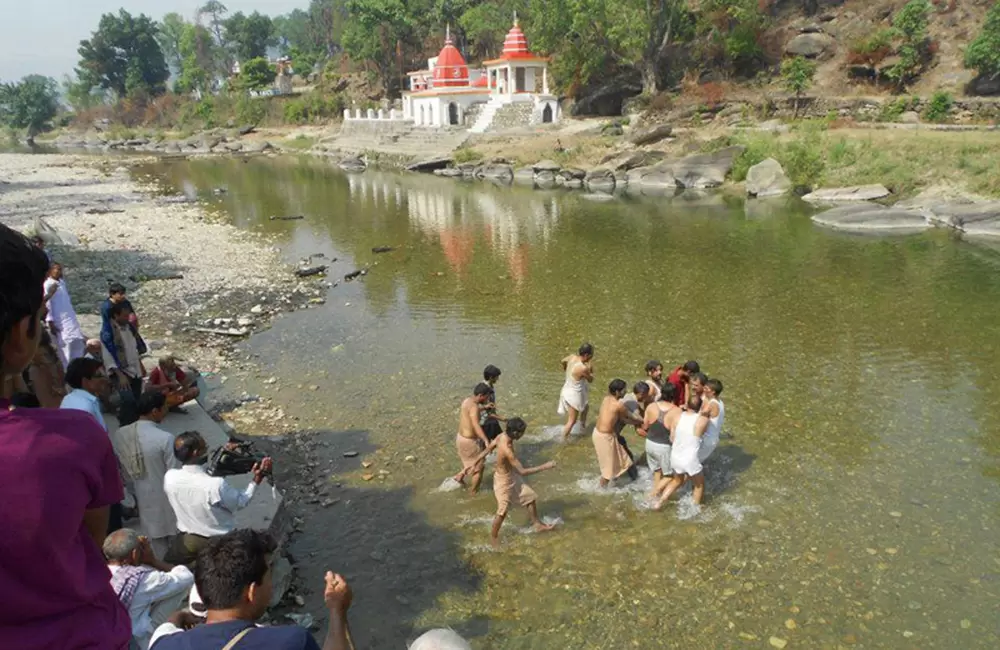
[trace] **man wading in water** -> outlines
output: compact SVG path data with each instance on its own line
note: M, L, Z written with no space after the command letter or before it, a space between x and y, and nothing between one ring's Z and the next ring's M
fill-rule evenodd
M462 403L460 409L459 429L456 438L456 447L459 458L463 465L463 472L455 478L464 485L464 477L468 470L472 472L472 484L469 489L470 494L475 494L478 490L482 480L484 463L479 453L490 443L480 424L480 407L488 402L493 390L487 383L480 383L475 387L473 396L466 398Z
M617 433L624 424L631 424L641 428L643 423L642 419L630 413L623 399L627 386L624 380L616 379L609 384L608 393L603 399L592 438L599 464L601 476L600 487L607 487L609 482L628 472L633 465L633 461L618 439Z
M511 502L516 501L527 509L535 532L544 532L554 529L553 525L543 523L538 516L536 501L538 496L530 487L523 482L522 477L556 467L556 463L551 461L532 468L524 468L514 452L514 442L520 439L526 431L526 422L518 417L508 419L506 432L501 434L475 459L476 463L481 462L495 447L497 451L497 461L494 472L494 493L498 506L491 530L491 542L494 548L499 548L499 531L508 513ZM462 475L469 470L463 470Z
M594 353L593 345L585 343L579 347L578 354L566 356L561 362L565 373L564 385L561 390L558 411L558 415L567 415L567 420L563 428L563 440L567 440L579 417L581 428L585 430L589 406L589 385L593 380L592 360Z

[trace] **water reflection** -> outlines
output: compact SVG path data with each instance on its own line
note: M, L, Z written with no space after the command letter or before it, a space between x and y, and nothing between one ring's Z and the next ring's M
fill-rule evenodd
M649 632L670 622L671 643L723 648L780 635L803 647L911 647L996 647L997 631L988 620L996 601L1000 438L1000 277L996 255L974 254L939 231L902 239L877 240L836 235L815 229L796 204L766 202L745 206L719 195L595 202L575 193L498 188L414 175L345 175L315 163L200 161L155 170L176 188L188 182L238 224L280 235L291 259L318 252L340 258L332 274L372 264L365 279L332 289L325 308L288 315L248 345L282 381L278 394L315 427L369 429L379 465L392 471L383 481L432 524L461 537L461 555L484 574L473 599L463 589L447 590L410 620L415 627L490 619L481 648L651 646ZM595 399L613 376L634 380L650 356L674 363L693 357L725 382L729 433L704 514L688 519L681 505L655 517L638 507L632 492L593 495L594 455L586 440L563 446L546 437L561 380L560 357L586 339L597 346ZM530 421L525 461L558 459L559 470L532 477L532 485L566 524L553 536L514 536L502 555L487 554L485 522L493 506L488 493L473 500L434 491L455 465L452 446L457 405L488 362L501 365L500 404ZM275 214L304 214L302 222L268 221ZM297 381L322 386L318 394L295 390ZM663 585L682 587L677 598L665 597ZM396 245L393 253L374 256L371 248ZM417 566L434 560L409 549Z

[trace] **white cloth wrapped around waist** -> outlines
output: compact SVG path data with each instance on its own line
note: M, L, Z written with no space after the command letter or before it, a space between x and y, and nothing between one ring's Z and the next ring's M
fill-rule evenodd
M570 381L568 380L561 389L559 404L557 411L558 415L565 415L568 411L568 406L581 413L589 403L589 384L585 381Z

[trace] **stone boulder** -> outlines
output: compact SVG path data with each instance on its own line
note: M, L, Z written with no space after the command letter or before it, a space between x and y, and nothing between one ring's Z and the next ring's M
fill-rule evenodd
M475 163L468 162L458 165L458 169L463 173L461 174L465 177L472 178L475 174L479 166Z
M993 230L1000 221L1000 202L995 201L984 203L941 203L928 206L922 211L933 224L956 229L967 233L987 223L993 222Z
M919 114L914 111L907 111L902 113L899 119L899 122L905 124L920 124L921 120Z
M240 142L229 142L222 146L226 151L234 153L243 151L243 144Z
M746 179L746 191L748 196L762 198L783 195L792 189L792 184L780 164L774 158L769 158L749 168Z
M846 232L861 234L909 234L923 231L930 227L928 221L920 211L884 207L876 204L856 204L833 208L813 216L812 221L818 225Z
M854 202L875 200L889 196L890 191L881 184L871 184L867 185L839 188L821 188L803 196L803 200L816 203Z
M672 126L669 124L660 124L640 129L629 135L628 141L637 146L641 146L654 143L669 137L672 133Z
M534 164L532 167L535 172L540 172L544 171L551 172L557 172L563 167L551 160L546 159Z
M550 189L556 186L556 176L552 171L546 170L536 171L534 178L534 184L541 189Z
M266 141L252 141L244 143L243 147L243 153L261 153L269 151L274 148L272 144Z
M456 168L452 168L448 168L438 169L433 170L433 174L443 177L452 178L462 177L463 175L462 171Z
M367 166L365 161L358 157L351 157L340 161L337 165L343 170L349 172L362 172L366 170Z
M421 160L411 163L404 168L408 171L421 172L433 172L434 170L443 169L449 166L454 159L450 156L440 156Z
M792 56L801 56L812 59L819 58L825 58L833 54L836 48L836 40L827 34L821 33L801 33L792 38L785 46L785 53Z
M589 172L585 179L585 185L590 192L604 193L609 194L613 193L616 187L616 181L614 173L610 170L606 169L596 169Z
M491 164L484 165L477 170L475 177L487 180L497 181L503 183L508 183L512 182L514 177L513 170L510 165L504 164Z
M179 153L182 151L182 147L180 143L174 141L170 141L165 144L163 150L166 153Z
M566 179L578 179L583 180L587 175L586 171L578 168L567 168L560 171L559 175Z
M636 168L653 165L662 161L666 156L665 152L654 150L650 151L642 150L636 150L623 155L619 154L613 154L606 157L601 164L607 164L615 170L626 171Z
M967 90L968 94L983 96L993 96L1000 95L1000 75L992 76L987 75L974 78L968 85Z
M533 185L535 174L534 169L530 167L521 167L514 171L513 179L514 183L528 185Z
M669 168L661 167L659 168L651 168L645 173L641 177L638 181L638 186L642 193L655 195L662 194L674 195L680 187L677 180ZM632 187L631 178L629 187Z
M745 147L737 144L712 153L698 154L688 156L673 164L671 171L678 184L682 187L692 189L703 189L721 186L731 169L736 157L744 151Z

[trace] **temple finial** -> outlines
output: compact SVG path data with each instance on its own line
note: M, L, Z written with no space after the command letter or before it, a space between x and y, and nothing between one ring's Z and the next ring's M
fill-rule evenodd
M514 26L519 26L517 13L516 8L513 12L513 22Z
M451 43L450 28L450 23L446 23L446 43Z

